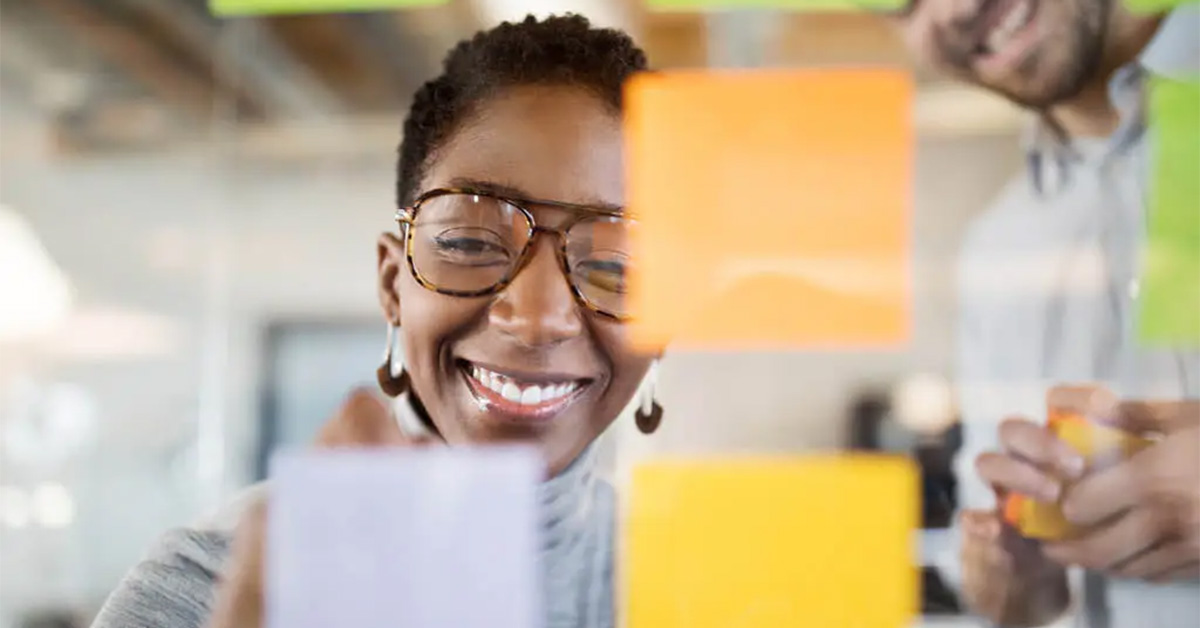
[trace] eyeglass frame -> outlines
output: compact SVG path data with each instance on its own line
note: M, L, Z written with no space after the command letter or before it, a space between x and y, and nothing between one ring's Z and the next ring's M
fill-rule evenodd
M566 250L568 231L581 222L597 216L616 218L626 221L633 220L621 210L569 202L516 197L491 191L460 187L433 188L418 196L410 206L398 208L394 217L404 235L405 254L412 277L422 287L436 293L456 297L483 297L498 294L512 284L516 277L532 259L534 241L539 233L555 236L559 244L556 250L559 266L576 302L597 315L620 322L627 322L633 318L630 314L621 315L605 310L594 304L585 296L572 279ZM412 235L419 210L423 204L433 199L452 195L468 195L488 198L508 204L523 214L529 227L526 240L511 271L495 284L488 288L479 290L450 290L439 287L422 276L415 265ZM573 217L560 226L553 228L539 225L528 205L541 206L569 211Z

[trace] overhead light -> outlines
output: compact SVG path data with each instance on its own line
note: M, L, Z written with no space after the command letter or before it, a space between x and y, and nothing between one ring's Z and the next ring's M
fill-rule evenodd
M60 529L68 527L75 521L75 502L73 496L65 486L55 483L47 483L37 486L32 492L32 512L33 518L41 527L49 529Z
M945 378L931 374L916 374L905 379L894 388L892 399L892 410L896 421L905 427L922 434L937 434L950 427L957 420L953 389L951 385Z
M45 335L59 326L68 314L71 302L70 286L64 274L53 261L29 224L13 210L0 204L0 345L27 341Z
M117 306L95 306L76 309L66 320L64 325L42 347L46 354L70 362L102 362L158 358L174 353L180 345L181 335L177 321L158 314Z

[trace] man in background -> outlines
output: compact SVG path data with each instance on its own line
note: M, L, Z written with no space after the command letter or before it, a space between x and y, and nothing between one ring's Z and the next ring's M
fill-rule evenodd
M1132 14L1120 0L912 0L892 18L916 58L949 76L1000 94L1031 112L1033 119L1025 142L1026 167L970 229L960 256L959 372L964 442L958 465L963 512L962 596L975 612L1005 626L1049 624L1067 613L1071 601L1080 624L1089 628L1200 627L1200 504L1199 421L1200 358L1196 352L1146 349L1138 345L1134 332L1149 169L1145 106L1149 78L1200 79L1200 9L1194 4L1159 15ZM1170 403L1139 405L1141 426L1132 426L1130 404L1110 407L1110 420L1134 430L1155 422L1167 436L1138 458L1106 472L1084 474L1081 461L1043 428L1047 392L1060 384L1098 382L1124 399L1166 400ZM1091 530L1076 542L1043 545L1019 539L999 520L997 501L1010 491L1066 504L1067 516ZM1084 568L1085 574L1069 592L1065 566Z

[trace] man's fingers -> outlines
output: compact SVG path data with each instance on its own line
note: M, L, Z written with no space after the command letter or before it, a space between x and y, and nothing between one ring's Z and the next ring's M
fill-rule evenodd
M1200 400L1178 400L1174 401L1127 401L1105 407L1096 408L1092 415L1099 422L1136 434L1164 434L1200 425Z
M1107 571L1131 560L1162 542L1163 528L1161 517L1149 509L1139 508L1130 511L1112 523L1096 528L1079 538L1045 545L1044 552L1059 564L1080 566L1089 569Z
M1192 581L1200 579L1200 562L1194 561L1192 563L1161 573L1152 575L1149 579L1153 582L1158 583L1185 581Z
M960 528L970 536L979 539L994 539L999 537L1002 529L1002 525L994 511L964 510L958 515Z
M1007 452L1019 457L1040 468L1055 470L1069 477L1078 477L1083 471L1087 462L1082 456L1045 427L1020 418L1009 418L1002 422L999 429L1000 442Z
M1061 484L1057 479L1047 474L1034 465L1011 456L997 453L985 453L976 458L976 469L982 480L1004 493L1016 493L1029 496L1044 502L1057 502L1062 490Z
M959 516L959 524L964 535L960 556L964 576L965 594L973 608L992 614L1000 613L1006 593L1000 589L1008 580L1013 567L1011 557L1003 551L999 540L1002 532L1002 525L993 511L963 511Z
M1072 523L1083 526L1095 525L1136 505L1142 493L1140 477L1145 475L1139 472L1141 460L1140 454L1132 459L1088 475L1068 489L1062 506L1064 516Z
M1194 553L1189 553L1189 547L1184 542L1169 542L1152 548L1114 567L1111 573L1116 576L1129 579L1151 579L1183 569L1197 564Z
M328 448L347 447L398 446L410 444L410 439L405 437L392 415L389 407L380 397L370 390L363 388L352 392L332 419L323 426L317 438L317 445Z

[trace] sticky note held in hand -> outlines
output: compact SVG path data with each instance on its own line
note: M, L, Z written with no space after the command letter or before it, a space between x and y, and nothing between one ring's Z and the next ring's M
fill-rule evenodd
M627 85L626 135L629 209L639 223L632 237L636 261L630 278L634 342L649 350L666 345L713 349L897 347L909 335L909 215L912 167L912 80L906 72L887 70L674 72L638 76Z
M1088 420L1087 414L1100 393L1109 394L1092 386L1061 386L1049 391L1046 396L1047 412L1047 429L1082 457L1088 470L1093 471L1109 467L1131 457L1153 442L1136 434ZM1028 496L1013 493L1006 498L1003 513L1006 521L1018 529L1023 536L1043 540L1059 540L1071 538L1081 531L1067 520L1059 503L1039 501Z
M1146 243L1142 260L1143 273L1139 295L1139 338L1146 345L1200 348L1200 81L1181 82L1156 77L1150 82L1149 115L1152 152Z
M545 470L539 453L532 449L435 449L422 450L305 452L281 454L272 461L268 527L266 589L267 628L393 628L400 626L527 628L543 621L541 573L538 567L539 537L537 487Z
M808 458L654 462L634 468L628 512L624 525L622 588L628 628L712 628L792 626L899 628L909 626L919 604L913 540L919 517L918 476L914 465L906 459L868 456L824 456Z
M209 0L210 9L215 16L238 16L280 14L299 14L345 12L379 11L399 8L424 7L445 4L447 0Z

